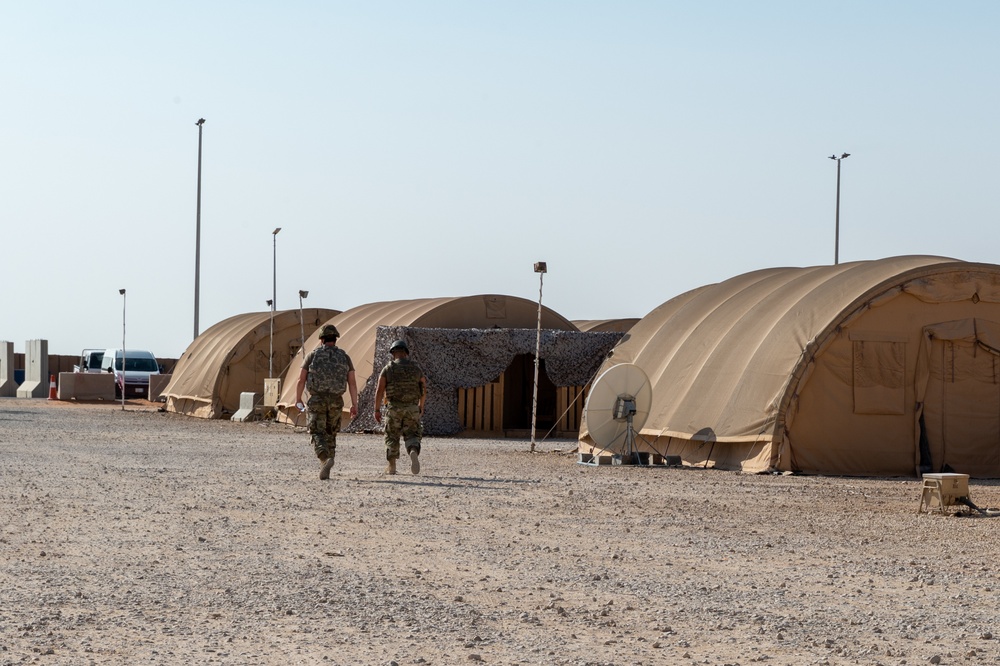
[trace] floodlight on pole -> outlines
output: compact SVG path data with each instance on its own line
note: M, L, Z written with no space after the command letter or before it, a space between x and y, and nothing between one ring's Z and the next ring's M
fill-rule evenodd
M534 265L534 272L539 274L539 291L536 336L536 343L534 365L534 374L532 408L531 435L531 452L535 452L536 438L537 406L539 376L540 354L541 321L542 309L542 292L544 275L547 271L547 267L546 262L536 262Z
M200 236L201 226L200 222L201 200L202 160L202 131L205 118L200 118L196 123L198 131L197 189L196 216L196 238L195 261L194 292L194 339L198 338L199 332L200 277Z
M308 290L299 290L300 312L300 347L303 357L305 356L304 347L305 338L304 337L304 326L303 305L303 301L309 294Z
M122 411L125 411L125 394L126 384L125 380L126 354L126 289L118 289L123 298L123 326L121 366L121 379L122 377L121 387ZM112 369L116 361L112 360Z
M839 221L840 199L841 167L841 161L851 155L848 153L844 153L839 157L834 154L828 158L837 162L836 208L835 219L835 250L834 265L839 264Z

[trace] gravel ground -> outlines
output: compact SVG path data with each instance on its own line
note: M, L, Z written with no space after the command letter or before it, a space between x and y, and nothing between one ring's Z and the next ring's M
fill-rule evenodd
M385 477L381 439L375 435L342 435L332 480L321 483L306 433L282 425L199 420L159 412L149 403L97 405L3 398L0 403L0 664L789 664L1000 664L1000 571L997 563L999 519L918 514L919 480L750 475L711 470L592 467L575 464L574 441L543 442L533 455L526 441L426 438L420 476ZM1000 484L974 480L971 499L984 508L1000 506Z

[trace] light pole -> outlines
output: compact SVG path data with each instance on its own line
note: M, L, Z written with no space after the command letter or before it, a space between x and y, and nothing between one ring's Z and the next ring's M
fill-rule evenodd
M200 230L201 186L202 164L202 131L205 118L201 118L195 123L198 127L198 156L197 179L196 227L196 241L194 291L194 340L199 336L199 306L200 284Z
M125 379L126 357L126 289L123 288L118 290L123 299L123 329L121 367L121 375L122 381L121 385L122 411L125 411L125 396L126 384ZM112 367L114 367L115 360L112 360Z
M851 156L848 153L844 153L839 157L832 155L828 158L837 161L837 177L836 200L835 244L835 256L834 265L839 264L839 220L840 198L841 164L841 160Z
M268 302L271 307L271 331L270 335L271 341L270 343L271 349L269 356L269 378L273 378L273 325L274 315L276 308L276 239L277 235L281 230L280 226L272 231L273 240L273 244L272 299Z
M273 300L269 299L266 302L270 310L270 323L269 346L269 371L268 378L273 378L273 325L274 317Z
M539 274L539 292L536 337L536 344L534 366L533 399L532 404L531 439L531 452L535 452L536 436L537 403L539 375L540 353L541 320L542 308L542 291L544 274L547 272L546 262L535 262L533 271Z
M304 346L305 339L304 338L304 327L303 304L302 300L308 296L309 292L306 290L299 290L300 312L300 347L303 357L305 357Z

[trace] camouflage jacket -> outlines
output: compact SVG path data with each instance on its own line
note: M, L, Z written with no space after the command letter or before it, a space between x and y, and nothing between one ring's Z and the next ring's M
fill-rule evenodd
M386 395L389 403L418 403L423 394L423 387L420 380L425 376L422 369L415 363L408 358L402 358L393 360L384 367L380 374L380 378L384 377L386 381Z
M342 395L347 388L347 381L348 373L354 369L350 358L343 349L322 345L311 352L302 365L308 369L306 386L312 396L320 393Z

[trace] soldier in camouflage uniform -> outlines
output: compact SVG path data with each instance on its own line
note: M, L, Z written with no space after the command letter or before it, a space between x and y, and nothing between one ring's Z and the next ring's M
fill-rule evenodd
M307 411L307 423L313 446L321 465L320 480L327 480L334 465L336 445L336 433L340 430L343 407L343 392L349 388L352 403L350 411L351 419L357 415L358 397L354 366L347 353L335 345L340 334L334 325L324 325L320 337L322 344L312 351L303 361L296 389L296 407L301 411ZM307 406L301 403L304 388L310 390Z
M387 397L387 409L385 429L386 458L388 462L386 474L396 474L396 463L400 454L400 435L404 440L407 453L411 461L411 473L418 474L420 469L419 456L421 445L422 427L421 420L424 410L426 395L426 379L420 367L409 359L408 347L404 341L396 340L389 349L394 359L384 367L379 376L375 399L374 419L381 424L383 399Z

